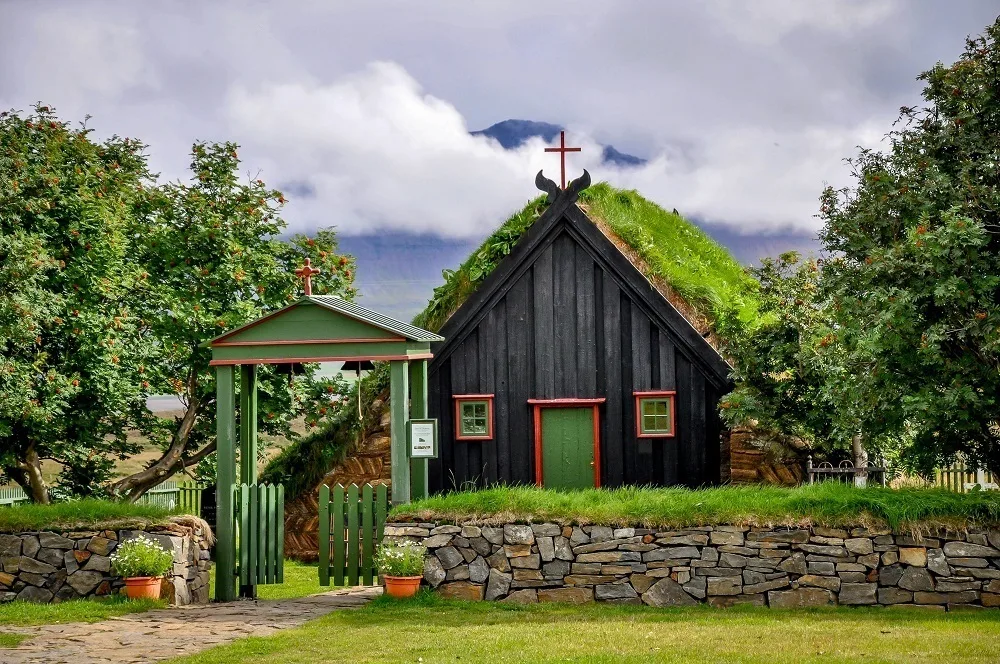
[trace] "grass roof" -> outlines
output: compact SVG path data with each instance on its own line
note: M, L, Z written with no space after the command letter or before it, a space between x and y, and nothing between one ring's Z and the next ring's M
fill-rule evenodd
M86 499L77 501L48 504L23 504L10 507L0 507L0 533L11 533L44 530L86 530L142 527L169 523L170 517L180 513L153 505Z
M726 524L769 527L808 525L913 528L944 526L955 528L994 526L1000 523L1000 492L976 492L962 494L939 489L892 489L876 487L861 489L833 482L791 488L772 486L728 486L702 489L633 487L563 491L525 486L492 488L475 491L437 495L393 508L391 518L396 521L410 520L494 524L510 522L531 522L554 521L566 524L677 528L689 526Z
M637 191L616 189L604 182L582 191L578 204L598 226L681 312L702 332L707 327L724 337L734 335L753 324L757 316L757 283L729 252L694 224L644 198ZM414 323L429 330L437 331L510 252L516 243L546 209L546 196L539 196L510 217L457 269L444 271L445 283L436 289L426 309L414 319Z

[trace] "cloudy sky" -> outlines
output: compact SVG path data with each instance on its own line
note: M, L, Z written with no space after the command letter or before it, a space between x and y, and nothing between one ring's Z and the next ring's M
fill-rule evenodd
M902 105L919 102L917 74L937 61L952 61L960 54L966 34L977 33L998 14L995 0L881 0L662 2L375 1L106 2L98 0L0 0L0 108L26 109L37 99L53 105L68 120L90 115L97 132L135 136L148 142L153 165L166 178L183 178L193 140L237 140L246 168L285 190L291 201L285 217L295 230L335 224L343 234L423 233L457 240L479 238L534 193L533 173L543 167L556 177L557 161L533 142L512 153L467 132L513 117L564 124L585 152L571 158L571 170L588 167L596 178L637 189L665 206L736 233L815 232L817 198L824 183L847 184L843 161L858 145L877 146ZM620 172L599 165L599 142L651 159L645 168Z

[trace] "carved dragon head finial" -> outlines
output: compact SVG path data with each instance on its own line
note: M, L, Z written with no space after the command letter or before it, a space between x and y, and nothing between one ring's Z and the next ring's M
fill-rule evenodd
M567 197L569 202L574 202L582 191L591 185L591 176L585 168L582 176L570 182L566 189L560 189L558 185L553 181L545 177L541 169L537 174L535 180L536 187L548 195L548 200L550 204L563 197Z

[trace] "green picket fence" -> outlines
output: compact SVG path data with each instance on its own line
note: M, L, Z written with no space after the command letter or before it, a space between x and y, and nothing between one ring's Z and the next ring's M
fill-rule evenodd
M319 572L321 585L330 585L332 576L334 585L339 586L373 585L378 572L374 562L375 547L380 543L389 505L387 486L383 485L373 486L367 483L360 488L353 484L346 488L338 484L331 489L325 485L321 486L319 494Z
M256 484L252 485L240 484L235 487L234 503L235 507L236 535L238 546L237 572L241 585L279 584L283 582L284 540L284 491L282 485Z
M991 473L980 469L976 469L966 466L964 462L958 461L950 467L936 470L934 481L935 486L961 493L965 493L977 487L984 490L996 490L998 486L997 478Z
M0 506L13 506L20 503L24 503L29 501L29 496L19 487L0 487Z
M205 487L192 480L184 480L178 481L168 480L150 490L139 499L139 504L148 504L160 506L172 510L177 509L189 514L201 516L201 499L202 491Z

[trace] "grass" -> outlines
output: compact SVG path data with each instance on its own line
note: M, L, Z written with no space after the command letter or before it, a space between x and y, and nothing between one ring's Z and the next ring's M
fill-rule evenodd
M397 521L411 520L468 521L487 523L514 521L553 521L566 523L668 527L720 524L768 526L783 525L869 526L885 524L894 528L944 525L957 527L1000 524L1000 492L955 493L939 489L862 489L830 482L792 488L768 486L731 486L694 490L678 488L628 488L561 491L531 487L499 487L470 492L461 492L439 495L394 508L390 516Z
M97 622L116 616L145 611L166 606L166 600L130 600L122 595L114 595L104 599L85 599L71 600L59 603L43 604L19 601L0 604L0 626L23 626L77 622Z
M584 191L579 200L593 220L607 225L641 260L647 277L665 282L701 315L713 323L716 331L726 336L753 325L757 318L757 283L729 252L695 225L678 214L666 210L642 197L638 192L617 189L605 183L599 183ZM436 289L428 307L414 319L415 324L433 330L439 329L447 319L479 286L545 209L544 198L539 196L511 216L455 271L447 271L445 284Z
M119 528L162 522L174 512L160 507L90 499L86 500L46 505L24 504L13 507L0 508L0 532L16 532L50 529Z
M176 664L223 664L239 662L305 664L329 661L374 662L493 662L498 664L528 662L733 662L770 664L878 662L907 664L946 661L950 664L993 663L1000 659L1000 613L989 611L947 614L889 609L778 610L757 608L715 609L707 607L663 610L639 606L538 604L529 606L448 601L426 593L410 601L396 601L382 597L363 609L337 612L270 637L244 639L172 662Z
M0 649L7 648L15 648L29 636L22 634L0 632Z
M258 598L272 600L297 598L328 591L335 589L335 586L319 586L318 567L317 563L304 563L286 558L284 565L284 580L282 584L258 586ZM213 565L210 572L210 597L214 598L215 578L215 566Z

